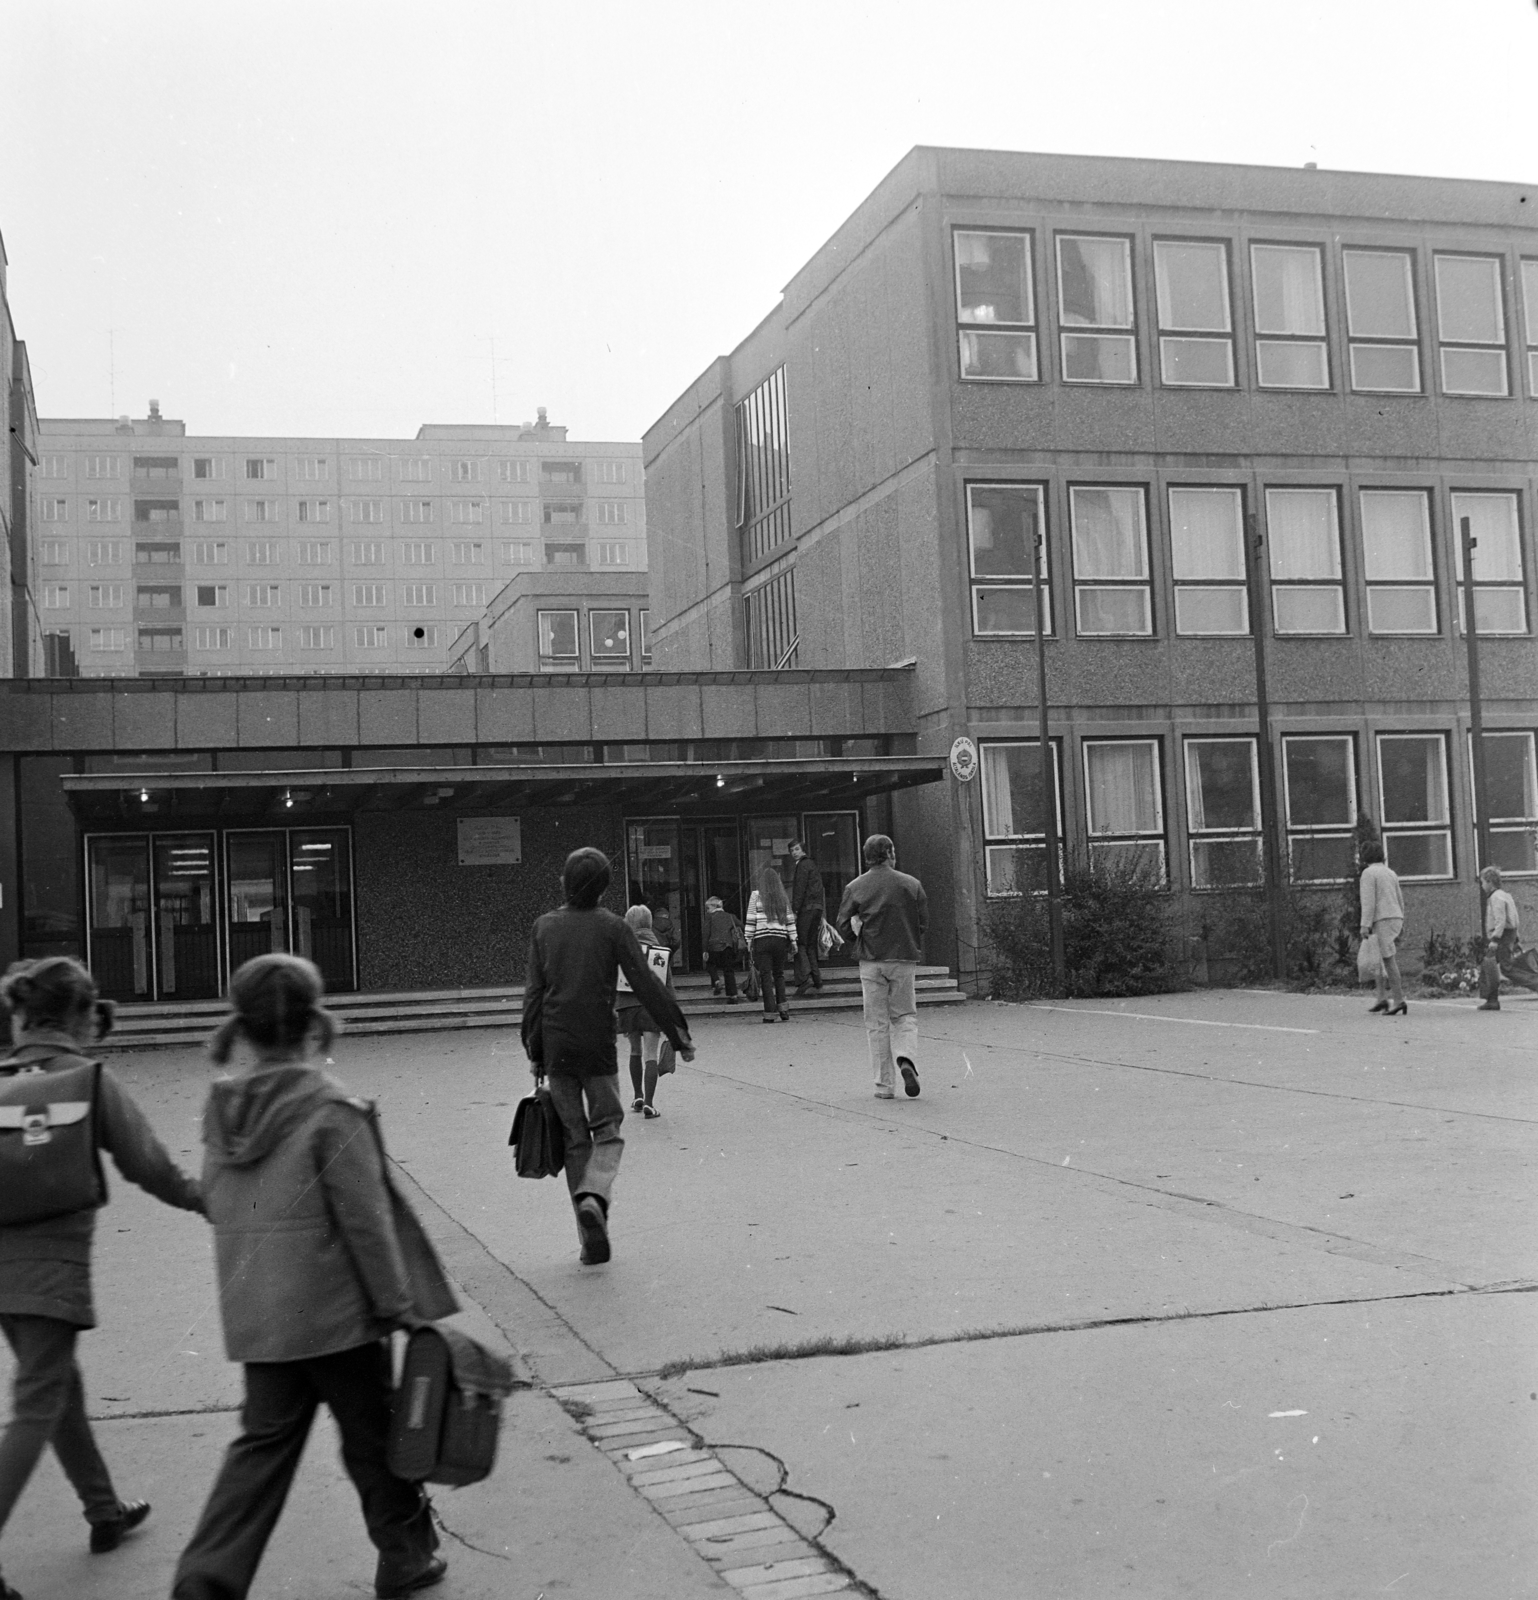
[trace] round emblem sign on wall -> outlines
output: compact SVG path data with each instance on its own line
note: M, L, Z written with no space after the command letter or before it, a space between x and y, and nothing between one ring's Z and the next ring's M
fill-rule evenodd
M950 751L949 760L950 769L957 780L964 783L971 781L976 774L978 763L978 754L976 745L970 737L960 736L954 741Z

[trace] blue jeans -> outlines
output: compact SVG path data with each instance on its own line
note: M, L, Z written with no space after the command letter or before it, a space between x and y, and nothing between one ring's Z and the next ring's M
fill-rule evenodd
M564 1074L551 1075L546 1081L565 1130L565 1174L573 1203L587 1193L599 1197L607 1208L624 1147L620 1131L624 1116L618 1073L582 1079Z
M918 1030L917 1026L915 984L918 963L906 961L860 961L864 1018L871 1064L877 1091L895 1093L896 1074L895 1057L902 1056L917 1066Z

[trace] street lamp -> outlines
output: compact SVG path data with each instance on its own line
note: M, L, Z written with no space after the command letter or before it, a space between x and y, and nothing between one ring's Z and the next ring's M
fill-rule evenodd
M1462 618L1467 653L1471 740L1473 764L1473 806L1477 848L1476 879L1479 888L1481 912L1480 929L1484 929L1484 913L1487 896L1478 873L1491 863L1487 773L1483 736L1482 702L1477 637L1476 592L1474 584L1473 563L1477 540L1472 533L1470 517L1464 516L1459 519L1464 586L1462 594Z
M1050 950L1056 987L1061 991L1066 988L1066 965L1059 877L1059 845L1056 810L1057 791L1048 728L1048 706L1045 643L1047 616L1042 584L1045 559L1043 522L1037 521L1032 545L1039 743L1041 766L1041 790L1043 807Z

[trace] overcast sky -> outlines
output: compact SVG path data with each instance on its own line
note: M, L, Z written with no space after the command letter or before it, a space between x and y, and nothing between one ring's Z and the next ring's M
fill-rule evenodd
M1302 0L1264 7L1230 0L908 0L740 5L730 0L633 0L585 4L164 0L149 5L0 0L0 224L10 261L10 299L45 416L143 415L150 395L195 433L410 436L421 422L520 422L542 405L578 439L635 439L710 360L734 347L771 308L789 277L915 143L1538 180L1538 13L1533 0Z

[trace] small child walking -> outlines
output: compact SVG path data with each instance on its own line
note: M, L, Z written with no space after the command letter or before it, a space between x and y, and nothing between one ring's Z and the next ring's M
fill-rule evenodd
M713 895L706 899L704 932L705 964L710 974L712 995L720 994L723 981L728 1005L739 1003L736 973L738 953L745 948L746 942L741 925L733 914L725 910L722 899Z
M629 1069L633 1090L632 1111L640 1111L647 1120L661 1116L655 1104L662 1030L634 993L622 971L617 978L616 1011L618 1032L629 1041ZM650 969L671 995L677 996L671 973L671 950L654 931L651 909L639 904L626 909L625 920L635 934Z

